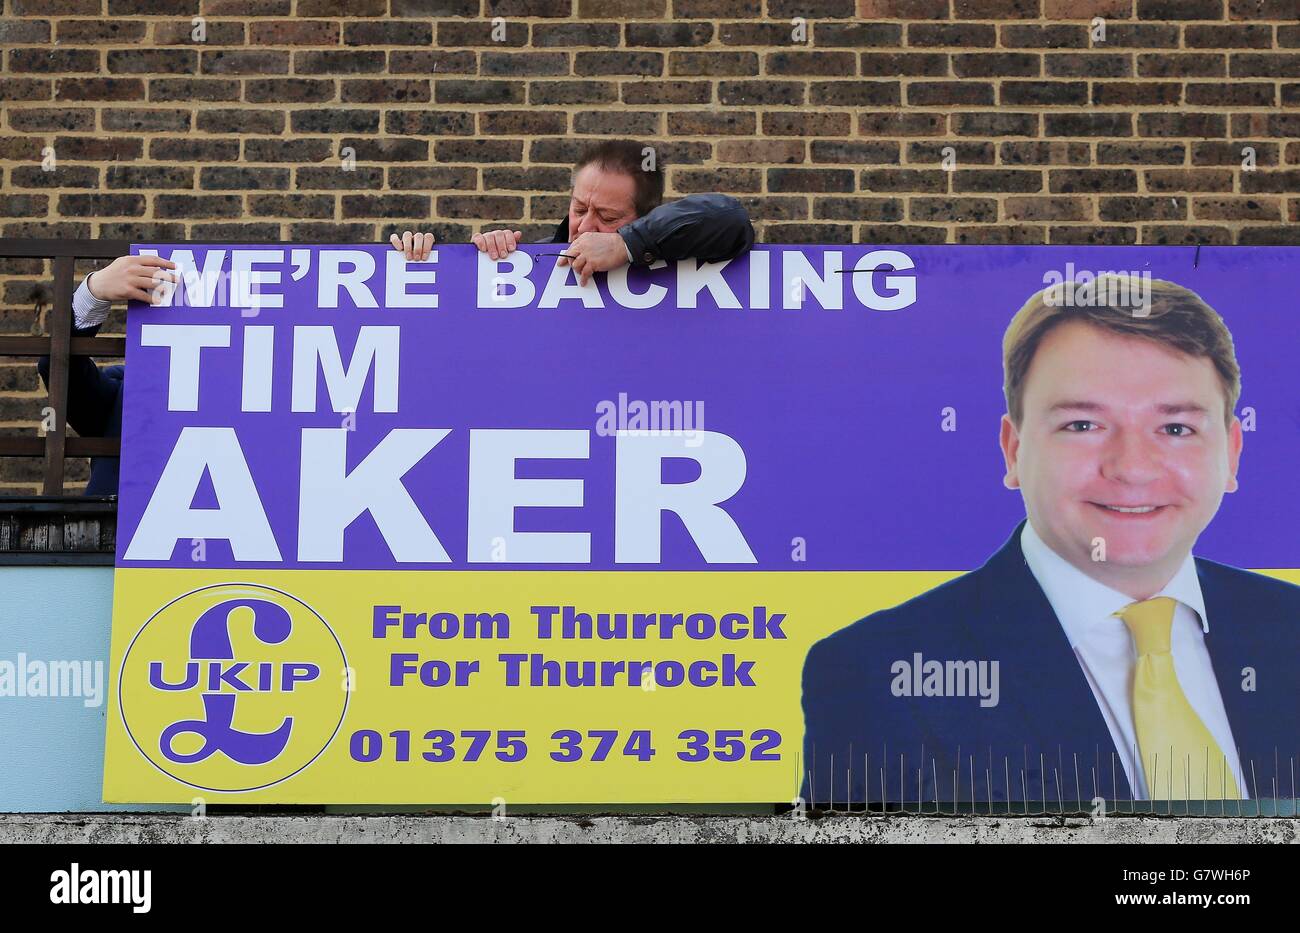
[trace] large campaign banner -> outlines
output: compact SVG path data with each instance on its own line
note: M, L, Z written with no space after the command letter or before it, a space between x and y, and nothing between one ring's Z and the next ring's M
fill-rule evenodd
M1297 338L1300 250L1279 247L763 246L729 262L663 261L579 280L555 245L526 246L497 263L467 245L442 246L418 263L385 246L144 245L133 248L177 262L182 281L130 307L104 799L116 802L382 803L929 802L1293 798L1300 680Z

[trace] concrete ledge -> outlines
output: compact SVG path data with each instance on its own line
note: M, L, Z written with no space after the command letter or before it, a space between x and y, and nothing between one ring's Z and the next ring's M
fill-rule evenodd
M197 820L186 815L80 815L0 814L0 843L740 843L1165 843L1300 843L1300 821L1292 819L1111 817L1106 819L1064 818L833 816L802 820L785 817L675 816L512 816L500 820L479 816L284 816L213 816Z

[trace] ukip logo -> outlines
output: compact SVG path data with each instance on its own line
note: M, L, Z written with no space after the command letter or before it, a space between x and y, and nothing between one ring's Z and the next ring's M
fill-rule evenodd
M248 792L275 785L301 772L326 750L341 726L346 711L350 681L343 649L327 622L303 601L271 587L255 584L223 584L199 588L166 604L143 625L124 654L118 686L122 723L135 746L158 770L194 788L219 792Z

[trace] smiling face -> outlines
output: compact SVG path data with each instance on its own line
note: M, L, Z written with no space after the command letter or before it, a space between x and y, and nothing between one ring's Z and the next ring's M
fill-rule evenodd
M1066 322L1049 331L1036 349L1024 383L1021 425L1004 416L1000 432L1008 487L1021 489L1030 522L1044 542L1083 573L1136 599L1146 599L1168 583L1216 512L1224 493L1234 491L1242 441L1240 420L1225 421L1226 394L1210 359L1191 356L1144 338L1116 334L1083 322ZM1105 541L1105 561L1093 561L1096 538Z
M595 162L583 167L575 177L569 212L569 242L573 241L580 234L590 232L613 232L637 218L634 200L636 191L634 178L624 173L604 170Z

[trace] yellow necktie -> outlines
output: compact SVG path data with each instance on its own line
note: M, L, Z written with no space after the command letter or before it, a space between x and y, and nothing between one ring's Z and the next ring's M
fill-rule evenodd
M1131 604L1115 614L1123 620L1133 637L1137 658L1133 681L1133 712L1137 738L1151 799L1161 799L1162 793L1177 800L1190 795L1189 788L1199 790L1210 799L1239 798L1238 786L1221 749L1188 700L1178 681L1171 651L1171 630L1176 601L1169 597L1156 597ZM1169 789L1172 765L1172 795ZM1202 772L1199 780L1191 778Z

